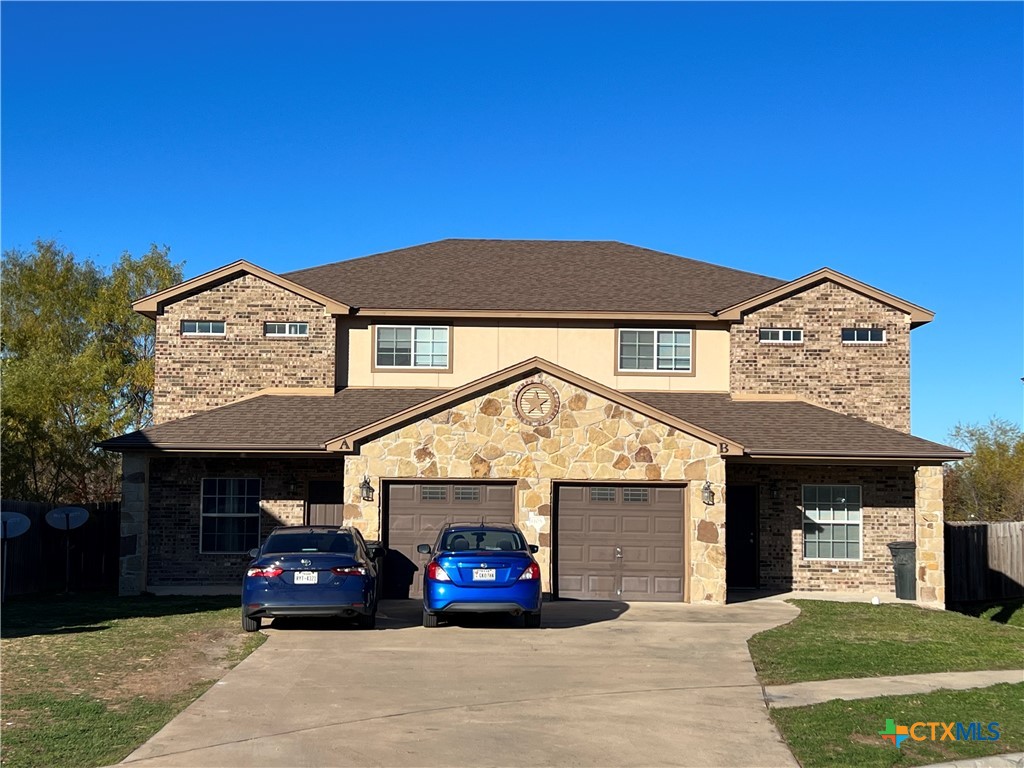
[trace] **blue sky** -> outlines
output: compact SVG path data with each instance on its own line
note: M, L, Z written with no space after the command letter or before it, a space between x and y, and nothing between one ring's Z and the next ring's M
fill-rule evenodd
M107 264L125 250L142 253L151 242L169 245L190 276L242 257L279 272L447 237L614 239L787 279L827 265L936 311L937 320L913 333L913 429L921 436L942 441L958 421L981 422L995 414L1021 423L1024 364L1024 75L1024 6L1018 3L702 4L388 4L2 3L2 246L28 249L36 238L56 239L79 255Z

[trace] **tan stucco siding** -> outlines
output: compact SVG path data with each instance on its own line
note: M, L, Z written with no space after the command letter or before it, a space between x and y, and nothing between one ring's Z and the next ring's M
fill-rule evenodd
M694 335L693 375L666 375L622 374L617 371L617 331L613 324L587 324L563 322L532 323L525 321L461 321L453 324L451 332L451 372L405 370L397 371L373 370L373 326L365 321L347 321L339 330L339 336L347 330L348 349L340 352L347 357L347 385L361 387L457 387L535 356L548 360L605 385L622 390L687 391L727 392L729 385L729 357L730 335L727 328L697 328Z

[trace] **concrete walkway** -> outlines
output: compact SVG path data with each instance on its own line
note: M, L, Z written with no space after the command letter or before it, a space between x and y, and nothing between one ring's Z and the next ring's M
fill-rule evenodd
M880 696L924 693L942 689L959 690L986 687L1002 683L1024 683L1024 670L1008 670L938 673L817 681L765 687L765 697L769 706L775 708L795 707L816 704L835 699L849 700L871 698Z
M1017 752L980 758L959 760L929 765L922 768L1024 768L1024 752Z

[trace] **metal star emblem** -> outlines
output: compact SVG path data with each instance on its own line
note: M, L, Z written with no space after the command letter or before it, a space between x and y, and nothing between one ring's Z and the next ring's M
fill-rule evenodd
M527 413L543 413L543 409L549 402L549 398L545 396L538 390L532 390L523 397L523 401L527 408Z

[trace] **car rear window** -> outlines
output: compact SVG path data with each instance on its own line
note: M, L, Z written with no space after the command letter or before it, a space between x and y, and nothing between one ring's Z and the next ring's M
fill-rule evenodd
M263 554L284 553L297 553L302 552L352 554L356 551L353 536L349 533L326 531L320 532L319 531L296 533L274 533L269 536L263 548Z
M440 549L446 551L522 551L527 549L525 541L519 533L512 531L482 530L457 530L447 532L442 539Z

